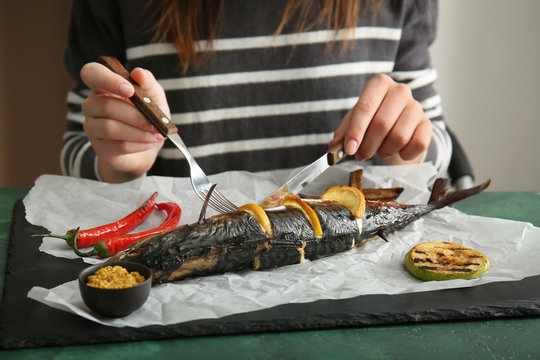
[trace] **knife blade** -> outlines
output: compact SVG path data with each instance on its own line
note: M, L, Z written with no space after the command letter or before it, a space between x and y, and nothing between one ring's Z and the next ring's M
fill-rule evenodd
M264 199L259 205L264 208L278 206L285 195L290 194L296 195L312 181L316 178L323 172L340 161L347 155L343 150L343 143L338 143L329 149L328 152L312 163L301 170L275 191Z

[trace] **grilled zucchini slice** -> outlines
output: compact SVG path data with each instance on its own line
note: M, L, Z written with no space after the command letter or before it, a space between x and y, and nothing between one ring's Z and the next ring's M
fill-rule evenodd
M410 273L417 278L424 281L438 281L456 279L470 279L475 278L481 275L490 268L490 263L487 257L479 251L458 244L447 242L433 241L419 244L412 248L407 254L404 261L405 266Z

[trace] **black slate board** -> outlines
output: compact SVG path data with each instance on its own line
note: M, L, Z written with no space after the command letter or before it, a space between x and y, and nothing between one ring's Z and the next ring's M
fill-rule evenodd
M41 242L29 235L43 233L45 229L31 225L25 219L25 210L21 200L14 207L8 250L8 255L3 295L0 313L0 347L6 349L116 342L210 335L348 327L423 322L480 319L540 315L540 276L529 277L521 281L492 283L475 287L396 295L371 295L342 300L323 300L305 304L286 304L264 310L228 316L223 318L198 320L167 326L150 326L142 328L116 328L101 325L72 314L52 308L26 297L27 292L34 286L50 288L75 279L78 272L87 265L80 260L71 260L59 258L40 252L38 248Z

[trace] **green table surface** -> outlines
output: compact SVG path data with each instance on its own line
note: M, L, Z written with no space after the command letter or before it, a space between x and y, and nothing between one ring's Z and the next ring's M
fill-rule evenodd
M0 359L147 359L152 357L167 359L294 359L461 359L467 358L480 359L540 359L540 317L497 319L482 321L469 321L363 327L340 329L220 336L214 336L80 346L55 347L15 350L0 350ZM458 203L455 207L469 214L531 222L536 226L540 226L540 193L500 192L486 192ZM0 284L3 288L12 205L29 191L25 188L0 188Z

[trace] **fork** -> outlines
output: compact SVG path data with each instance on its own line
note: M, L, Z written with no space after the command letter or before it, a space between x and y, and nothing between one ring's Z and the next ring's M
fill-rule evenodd
M204 201L206 198L213 184L189 152L185 144L180 137L178 133L178 129L174 124L149 97L146 96L142 88L132 80L127 70L115 57L105 56L99 56L98 62L131 82L135 90L134 94L130 99L135 105L158 130L164 136L168 138L177 146L190 166L190 176L192 187L199 198ZM239 209L234 204L218 191L214 190L210 195L208 201L208 205L218 212L223 213Z
M169 135L169 139L175 144L182 153L190 166L190 176L193 189L199 198L204 201L213 185L213 184L189 152L179 135L175 132L174 136ZM238 210L238 208L229 200L217 190L213 190L207 203L215 210L221 213Z

